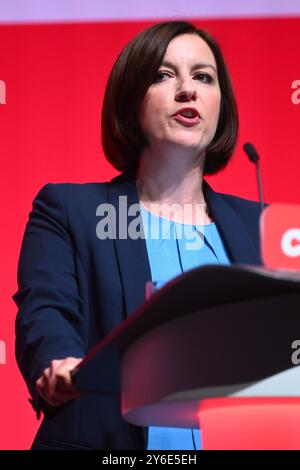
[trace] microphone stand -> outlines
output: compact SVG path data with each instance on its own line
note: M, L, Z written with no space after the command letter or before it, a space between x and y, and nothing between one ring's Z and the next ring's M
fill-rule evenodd
M250 161L255 164L256 168L257 180L259 196L261 211L263 211L265 207L264 201L263 190L261 174L259 162L259 157L257 152L254 147L251 143L248 143L244 144L243 148L247 155Z

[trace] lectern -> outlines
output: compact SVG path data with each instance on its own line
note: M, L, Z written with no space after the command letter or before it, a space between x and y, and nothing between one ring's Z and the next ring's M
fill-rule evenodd
M203 449L300 449L300 368L295 344L300 337L300 273L268 270L263 268L236 265L228 266L206 265L183 274L164 286L88 354L74 375L74 380L81 393L95 393L106 389L107 358L114 361L117 370L121 371L110 384L111 391L121 390L122 410L123 418L133 424L146 426L201 427Z

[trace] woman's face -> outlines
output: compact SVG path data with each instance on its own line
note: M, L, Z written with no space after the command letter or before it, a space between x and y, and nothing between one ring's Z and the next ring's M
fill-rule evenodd
M193 154L197 155L208 147L214 136L218 122L221 96L214 56L208 45L197 34L184 34L173 39L169 44L158 72L156 81L149 87L141 105L139 116L140 125L147 138L149 145L157 150L171 144L191 149Z

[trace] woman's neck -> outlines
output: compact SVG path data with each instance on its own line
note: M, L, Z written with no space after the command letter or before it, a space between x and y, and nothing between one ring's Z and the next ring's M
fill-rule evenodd
M203 179L203 166L201 162L204 158L191 161L186 155L152 155L147 151L141 156L136 176L137 188L140 202L147 210L161 216L183 223L194 223L198 225L206 224L212 222L212 218L208 214L207 208L202 189Z

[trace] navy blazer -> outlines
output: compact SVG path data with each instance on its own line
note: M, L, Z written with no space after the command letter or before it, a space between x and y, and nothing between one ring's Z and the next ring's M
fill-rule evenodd
M18 291L12 296L18 307L16 323L16 355L18 364L30 391L32 404L38 414L43 410L44 417L33 445L33 449L146 449L145 429L126 423L121 417L119 393L112 393L104 390L102 394L84 396L58 408L47 406L39 397L35 389L35 382L52 360L69 356L82 357L101 339L145 301L145 283L151 276L145 240L141 238L134 239L110 238L99 240L95 230L100 219L96 210L100 204L109 203L114 205L117 217L119 196L128 196L128 205L139 203L134 176L125 173L106 183L70 184L46 184L39 192L33 202L22 244L18 270ZM203 191L209 210L217 225L232 263L261 264L259 241L259 221L260 207L258 203L233 196L215 193L204 180ZM107 363L107 373L102 380L108 383L117 371ZM128 223L137 216L128 217Z

